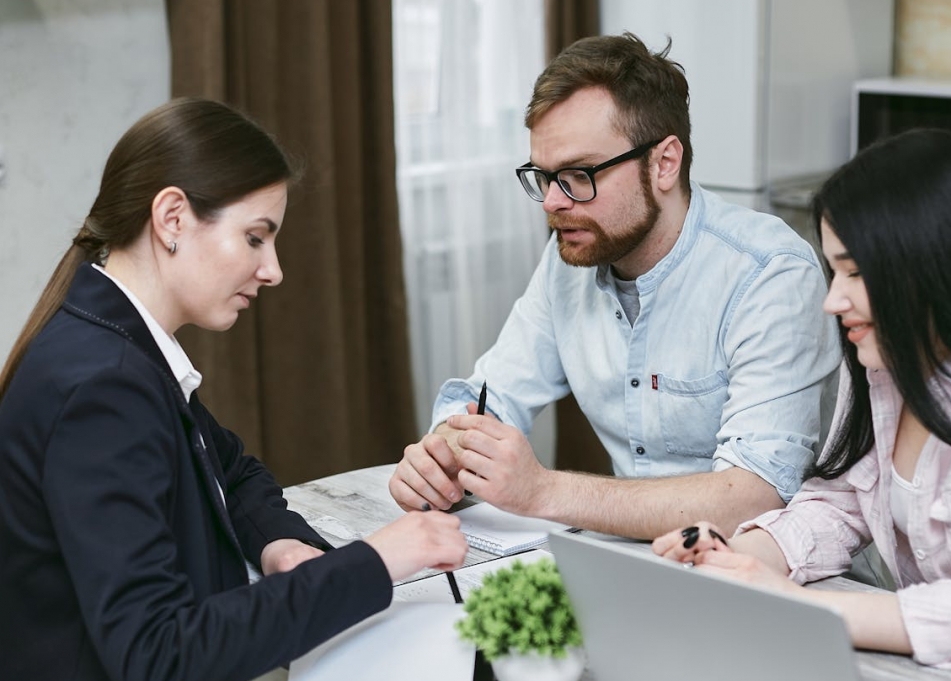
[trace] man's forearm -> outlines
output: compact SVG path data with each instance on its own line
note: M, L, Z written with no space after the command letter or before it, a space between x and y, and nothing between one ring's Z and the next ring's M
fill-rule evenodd
M751 519L768 510L782 507L783 503L776 490L759 476L739 468L732 468L725 471L676 477L647 479L624 479L561 471L552 471L550 492L541 503L536 515L586 529L638 539L651 539L677 528L702 520L707 520L717 525L729 536L741 522Z

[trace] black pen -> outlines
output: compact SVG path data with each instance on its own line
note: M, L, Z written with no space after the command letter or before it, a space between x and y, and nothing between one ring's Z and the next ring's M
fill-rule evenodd
M456 604L463 604L463 599L453 572L450 570L445 571L445 572L454 600ZM422 511L426 512L432 509L428 502L424 502L422 506Z
M453 571L447 570L445 573L451 589L455 603L458 604L463 604L463 599L455 577Z
M491 665L486 659L483 651L477 647L475 653L475 659L473 673L473 681L492 681L495 677ZM477 415L484 415L486 406L487 390L487 383L485 380L481 389L477 410ZM458 591L454 575L449 571L447 575L457 603L462 603L462 598ZM472 493L466 491L467 495Z
M486 406L487 390L487 382L484 380L481 390L478 403L477 410L477 415L484 415ZM468 490L464 490L465 496L471 496L472 493Z
M448 570L445 572L453 597L456 604L463 604L463 599L453 572L454 571ZM487 384L484 380L481 390L477 410L477 414L484 415L485 411L487 392ZM422 511L427 511L431 508L428 503L424 503L422 507ZM467 490L465 494L470 494Z

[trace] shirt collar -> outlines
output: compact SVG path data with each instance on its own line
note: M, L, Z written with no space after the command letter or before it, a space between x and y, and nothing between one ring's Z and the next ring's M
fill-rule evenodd
M704 217L706 191L692 180L688 209L679 235L671 250L647 272L636 278L637 290L642 294L654 289L686 256L689 252L700 231L700 224ZM600 265L597 269L596 280L599 287L603 288L609 284L608 271L611 265Z
M130 301L142 318L150 332L184 394L186 402L190 400L191 394L199 387L203 376L195 369L187 355L175 337L164 330L138 298L121 282L96 263L91 266L111 280Z

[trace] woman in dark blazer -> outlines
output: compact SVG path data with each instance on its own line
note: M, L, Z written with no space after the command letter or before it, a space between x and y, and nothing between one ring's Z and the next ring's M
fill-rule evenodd
M108 160L97 201L43 294L0 375L0 678L37 680L250 679L284 663L391 603L392 582L425 567L458 567L467 549L456 519L441 513L411 513L362 541L334 550L297 515L287 510L280 488L260 462L244 454L240 439L216 423L194 392L200 380L173 333L188 322L209 329L227 330L262 287L278 285L282 275L274 248L293 174L281 150L260 128L232 109L212 101L174 100L142 118L119 142ZM266 576L249 585L246 558Z

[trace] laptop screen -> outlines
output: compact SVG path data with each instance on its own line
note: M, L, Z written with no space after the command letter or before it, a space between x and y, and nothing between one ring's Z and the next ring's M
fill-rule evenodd
M608 542L577 534L553 533L548 539L581 628L590 669L597 681L727 679L731 681L853 681L859 678L853 649L843 619L830 608L686 568L681 564L655 556L647 544Z

